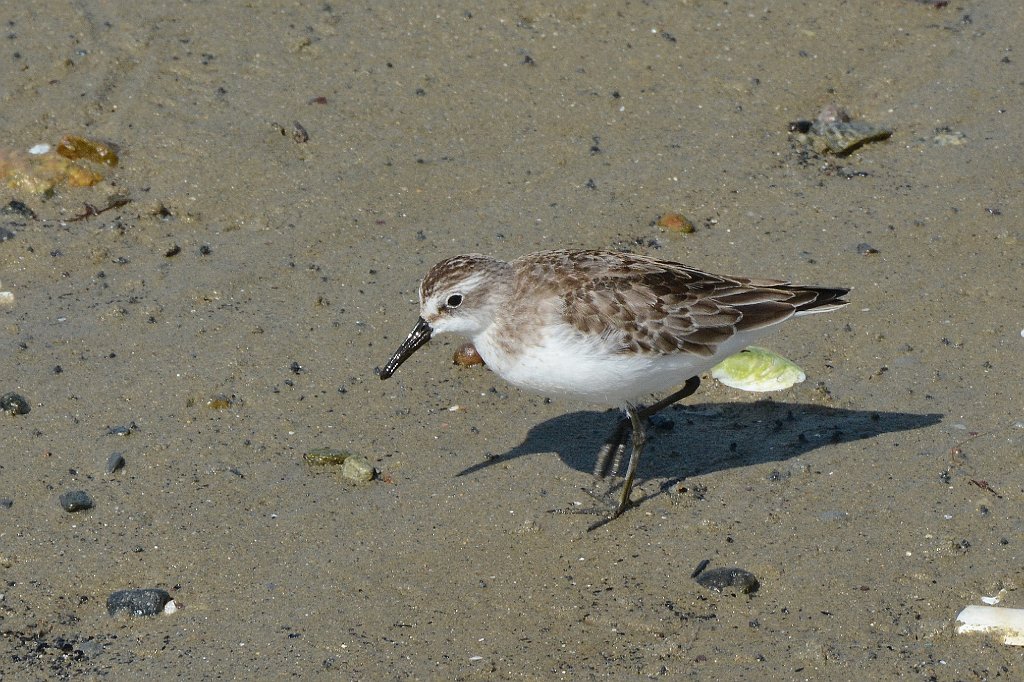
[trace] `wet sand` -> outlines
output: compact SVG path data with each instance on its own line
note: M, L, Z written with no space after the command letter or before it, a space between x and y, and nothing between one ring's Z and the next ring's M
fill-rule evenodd
M681 3L446 5L261 3L237 10L218 3L20 3L5 8L0 147L20 150L73 133L118 144L122 163L94 188L60 188L48 198L5 189L0 204L22 200L37 216L0 215L15 237L0 243L0 287L16 298L1 308L0 391L24 394L32 412L3 419L0 507L0 677L247 679L632 679L974 679L1018 676L1022 652L991 639L954 634L958 610L1004 589L1003 605L1022 607L1022 359L1020 130L1020 4L1009 0L941 7L912 2L751 4L694 1ZM804 367L806 383L762 398L706 382L647 447L631 511L591 534L589 517L548 512L587 501L594 452L618 416L601 408L522 394L485 369L451 366L456 337L434 339L385 383L374 374L415 322L417 280L433 262L455 253L477 251L507 257L554 247L625 248L715 271L854 287L851 307L792 323L763 343ZM842 159L808 154L786 128L832 102L895 133ZM175 614L132 619L107 615L107 595L131 586L166 588L180 608ZM360 486L302 460L316 447L340 447L369 457L381 478ZM710 591L689 578L703 559L754 572L761 588L751 595ZM667 210L685 213L698 227L692 235L664 232L652 223ZM81 488L95 499L94 509L69 515L57 497ZM131 198L126 205L71 223L70 219L113 198ZM111 452L123 452L125 469L104 474Z

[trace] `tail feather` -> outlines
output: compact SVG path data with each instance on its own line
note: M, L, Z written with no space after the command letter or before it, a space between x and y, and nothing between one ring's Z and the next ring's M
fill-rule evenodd
M798 306L795 312L796 316L829 312L848 305L849 301L842 298L850 292L850 288L839 288L804 286L798 287L802 291L815 293L815 297L811 300Z

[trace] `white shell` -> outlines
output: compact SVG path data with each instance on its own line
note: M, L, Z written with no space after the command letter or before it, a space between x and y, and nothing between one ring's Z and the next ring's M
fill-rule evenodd
M969 605L958 614L956 621L962 624L957 627L957 634L980 632L1001 637L1004 644L1015 646L1024 646L1024 609L1017 609L976 605Z

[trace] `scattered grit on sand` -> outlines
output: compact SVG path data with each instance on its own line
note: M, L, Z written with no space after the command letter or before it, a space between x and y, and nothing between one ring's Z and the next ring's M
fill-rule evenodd
M116 147L118 166L93 165L104 179L90 186L57 185L49 196L6 187L0 198L0 392L22 395L31 411L0 419L0 676L6 678L635 679L1010 679L1020 675L1021 651L992 636L956 634L956 613L988 596L1021 608L1022 402L1020 54L1021 3L999 0L983 3L544 3L445 5L398 3L42 3L3 5L0 160L72 134ZM415 321L417 279L440 258L474 250L505 258L553 247L630 249L716 271L853 287L852 305L820 320L794 322L764 344L802 366L808 381L764 399L705 381L698 394L654 424L629 512L591 534L588 518L548 512L586 501L594 453L618 414L518 392L484 368L451 365L458 338L436 338L386 383L374 374ZM838 157L789 129L832 105L893 134ZM303 457L326 448L364 457L379 475L363 484ZM693 232L654 224L671 213L685 217Z

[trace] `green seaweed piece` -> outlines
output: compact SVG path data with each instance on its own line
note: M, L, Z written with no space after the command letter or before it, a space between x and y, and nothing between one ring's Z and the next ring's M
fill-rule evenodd
M764 348L751 346L727 358L711 369L711 376L725 385L745 391L760 392L783 390L805 380L806 376L802 369L791 361Z

